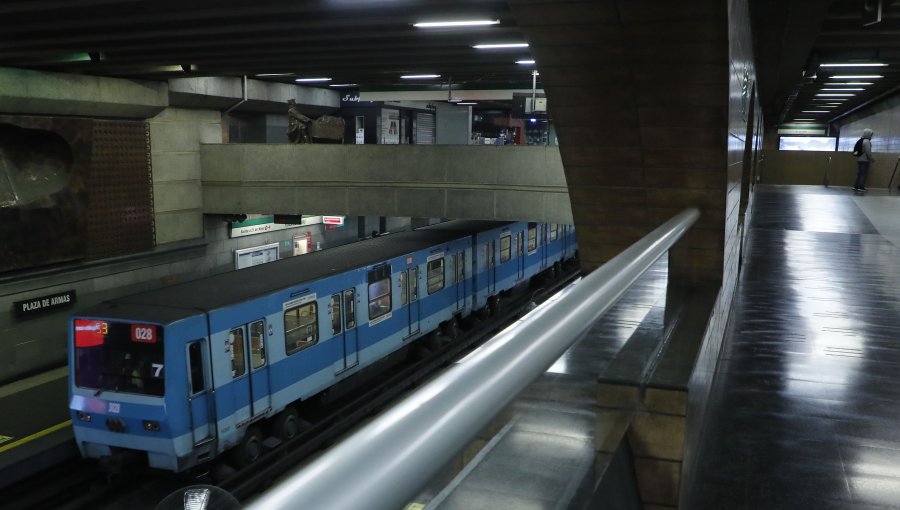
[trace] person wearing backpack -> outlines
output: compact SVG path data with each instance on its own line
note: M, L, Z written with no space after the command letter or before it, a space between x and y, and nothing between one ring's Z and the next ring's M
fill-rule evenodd
M853 190L857 192L866 192L865 183L871 163L875 161L871 149L871 140L873 133L872 129L867 128L863 130L863 135L856 143L854 147L853 154L857 159L858 171Z

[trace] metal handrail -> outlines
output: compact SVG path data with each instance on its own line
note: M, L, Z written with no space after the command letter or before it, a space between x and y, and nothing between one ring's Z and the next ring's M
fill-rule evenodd
M246 506L254 510L303 509L356 510L360 508L394 510L407 504L432 477L479 433L496 415L582 336L649 267L673 245L699 217L697 209L686 209L625 250L607 263L558 294L483 345L480 349L396 405L306 466L297 471Z
M899 166L900 168L900 157L898 157L898 159L893 170L892 174L887 187L888 187L888 194L892 194L893 185L898 169Z

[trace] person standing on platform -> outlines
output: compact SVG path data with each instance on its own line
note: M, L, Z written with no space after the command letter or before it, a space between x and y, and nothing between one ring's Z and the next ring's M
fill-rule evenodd
M852 190L858 192L866 192L865 184L870 166L875 160L872 154L871 141L873 134L873 129L865 128L862 137L860 140L860 148L854 148L854 155L857 156L858 173Z

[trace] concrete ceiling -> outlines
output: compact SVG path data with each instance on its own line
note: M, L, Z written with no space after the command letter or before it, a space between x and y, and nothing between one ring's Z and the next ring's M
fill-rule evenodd
M827 124L896 92L900 83L900 0L751 0L751 9L758 66L760 98L763 106L766 123L771 126L800 119L811 119L815 122ZM875 62L889 64L885 67L824 67L820 65L834 63L861 64ZM882 78L841 79L834 76L874 75ZM875 10L881 10L881 22L872 23ZM844 96L821 96L817 94L853 94ZM845 91L822 89L863 89ZM861 85L838 85L857 82Z
M329 77L332 84L355 83L366 91L416 87L521 88L531 88L531 66L514 63L531 57L528 48L500 50L474 50L474 44L525 42L505 0L136 0L4 0L0 5L0 66L122 77L153 79L193 76L242 76L293 83L294 78ZM760 97L768 126L802 117L830 122L900 87L900 0L881 0L882 22L864 25L864 4L878 4L880 0L750 0L757 52ZM831 74L878 74L885 78L858 81L871 84L823 114L806 114L802 111L822 111L819 94ZM422 29L411 26L416 21L494 19L501 23L488 27L457 29ZM856 61L882 61L890 67L873 69L823 69L819 63ZM435 73L441 78L416 82L400 79L401 75ZM589 11L592 2L576 2ZM258 77L279 72L285 76Z

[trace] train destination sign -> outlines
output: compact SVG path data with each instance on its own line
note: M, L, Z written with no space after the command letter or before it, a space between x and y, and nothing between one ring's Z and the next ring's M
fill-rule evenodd
M19 319L74 305L76 301L76 291L72 289L49 295L32 298L26 300L13 302L14 316Z

